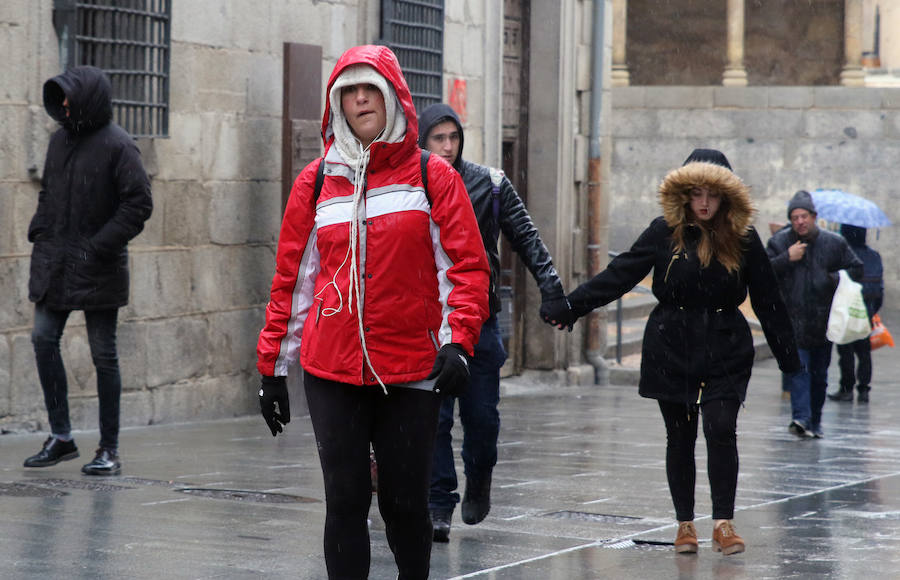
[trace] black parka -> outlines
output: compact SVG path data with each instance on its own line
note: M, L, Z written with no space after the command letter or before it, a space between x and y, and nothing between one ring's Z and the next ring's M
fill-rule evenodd
M668 174L659 189L664 215L653 220L630 249L612 260L604 271L583 284L568 296L573 310L579 317L620 297L653 271L652 292L659 302L648 317L643 340L639 392L644 397L689 404L714 399L745 399L755 353L749 326L739 308L749 294L753 308L762 325L767 340L782 370L789 373L800 370L801 366L787 312L777 286L774 274L759 236L750 223L753 213L748 188L729 170L713 163L692 162ZM728 211L728 222L741 241L741 263L737 272L730 272L715 258L706 268L702 267L696 251L700 226L685 226L685 249L675 252L672 235L674 225L685 222L685 207L689 202L689 191L696 186L705 186L722 193L723 201L719 211Z
M139 233L152 212L152 204L149 180L142 164L139 150L130 136L112 120L111 87L108 79L100 69L85 66L73 68L47 81L44 86L44 106L49 115L63 126L51 136L47 152L37 210L28 228L28 238L33 244L29 285L29 299L55 309L76 310L106 309L124 306L128 302L129 286L127 243ZM63 104L67 97L70 113L67 118Z
M495 316L502 306L499 296L500 259L498 240L501 232L529 270L537 283L544 301L565 296L562 285L549 253L523 202L507 177L502 177L498 191L497 210L495 216L491 171L489 167L464 160L462 154L464 141L462 124L454 110L446 104L435 104L426 108L419 117L419 145L424 148L431 129L442 122L451 120L456 124L460 134L460 147L454 166L461 175L473 206L490 265L490 313Z
M803 259L794 262L790 262L788 248L801 239L792 228L784 228L773 235L768 241L767 252L779 282L784 299L790 310L798 346L806 350L827 344L826 333L831 304L839 279L839 271L844 268L853 280L861 280L863 273L863 263L854 253L844 238L831 232L817 228L812 235L804 240L807 244Z

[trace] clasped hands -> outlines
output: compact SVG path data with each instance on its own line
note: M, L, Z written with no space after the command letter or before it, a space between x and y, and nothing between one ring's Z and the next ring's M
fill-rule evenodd
M573 329L574 323L578 318L572 310L569 301L565 295L545 298L542 302L539 313L541 318L547 323L556 327L560 330L567 329L570 333Z

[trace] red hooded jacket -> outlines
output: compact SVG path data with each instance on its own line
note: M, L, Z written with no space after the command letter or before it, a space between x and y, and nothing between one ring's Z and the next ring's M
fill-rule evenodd
M325 177L317 202L312 201L318 160L307 166L295 180L284 214L276 258L276 271L257 348L259 373L283 377L298 357L304 370L318 377L356 385L379 384L373 370L386 385L422 380L429 374L440 346L456 342L471 354L488 311L488 264L471 203L459 174L439 156L431 155L427 167L427 196L422 180L416 115L409 90L394 54L385 46L361 46L348 50L338 61L328 83L327 96L335 81L349 65L367 64L389 81L405 114L407 126L402 142L373 142L366 171L357 249L359 296L349 299L350 271L349 247L353 192L353 171L342 159L334 145L331 110L327 97L322 129L325 146Z

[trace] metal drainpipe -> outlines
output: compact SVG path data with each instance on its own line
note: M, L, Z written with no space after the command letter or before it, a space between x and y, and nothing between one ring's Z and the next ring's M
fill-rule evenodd
M607 220L601 183L602 173L601 125L602 121L602 96L604 76L604 36L606 0L594 0L592 20L592 66L591 123L588 196L589 213L588 234L588 244L589 276L593 276L602 271L606 263L604 234L608 224L602 222ZM586 360L595 368L595 384L608 384L609 370L604 357L605 342L605 319L596 311L587 316Z

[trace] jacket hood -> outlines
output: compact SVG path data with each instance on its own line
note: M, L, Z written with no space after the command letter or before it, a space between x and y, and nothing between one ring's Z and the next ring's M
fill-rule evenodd
M666 175L659 188L659 200L663 210L663 216L670 227L687 224L687 208L690 202L690 193L693 188L702 186L720 192L723 198L723 204L720 209L727 212L726 221L733 234L743 237L751 224L756 211L750 196L749 187L729 169L719 164L705 161L691 161L690 159L686 164Z
M435 103L425 108L419 116L419 127L420 131L418 141L419 148L425 149L428 136L431 130L437 125L448 120L454 122L458 129L460 136L459 150L453 166L457 171L461 171L464 142L464 131L457 113L448 105L443 103Z
M44 84L43 91L44 107L48 114L65 128L75 133L91 132L108 124L112 119L112 89L108 77L101 69L90 66L78 66L70 69L60 75L53 77ZM67 97L69 102L69 115L67 118L63 104Z
M683 166L670 172L664 179L659 188L659 198L666 224L672 228L673 250L677 252L685 249L687 237L698 234L697 253L703 268L708 266L715 259L731 272L735 272L741 267L743 241L750 229L755 212L748 188L739 177L732 172L725 156L716 150L696 150L688 158ZM709 222L695 223L689 219L687 209L690 203L690 193L694 187L706 187L721 194L721 203L718 211Z
M327 85L325 109L323 116L322 129L323 142L327 151L335 137L333 123L339 120L332 113L332 108L329 99L336 80L350 67L357 65L367 65L371 67L387 80L395 92L397 105L401 108L406 121L406 130L402 143L414 146L418 139L417 119L410 91L395 55L388 47L376 45L364 45L349 49L339 58L331 74ZM385 98L386 105L391 99Z
M846 239L850 246L858 247L862 247L866 245L866 228L861 227L848 224L840 224L840 234Z

